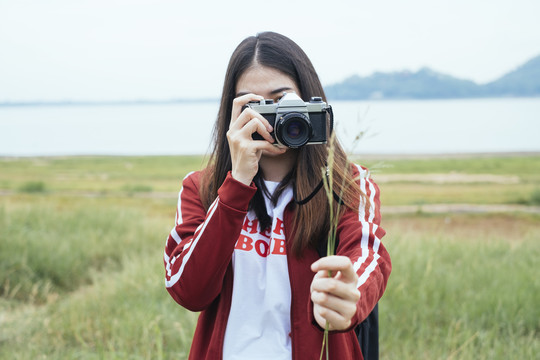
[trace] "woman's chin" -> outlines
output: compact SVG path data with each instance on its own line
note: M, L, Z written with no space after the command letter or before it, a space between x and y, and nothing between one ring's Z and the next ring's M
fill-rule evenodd
M294 152L294 149L292 149L280 144L273 145L282 149L285 149L285 152L276 154L265 150L262 150L261 158L262 157L273 158L277 158L289 156L291 152Z

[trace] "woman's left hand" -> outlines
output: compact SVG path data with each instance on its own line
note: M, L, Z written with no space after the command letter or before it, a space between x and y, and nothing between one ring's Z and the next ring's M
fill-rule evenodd
M311 269L316 273L311 285L311 299L314 305L314 317L320 327L324 329L328 320L330 330L344 330L350 327L352 319L355 314L357 309L356 305L360 297L360 293L356 286L357 286L358 277L349 258L344 256L328 256L320 259L311 265ZM328 276L330 271L333 276Z

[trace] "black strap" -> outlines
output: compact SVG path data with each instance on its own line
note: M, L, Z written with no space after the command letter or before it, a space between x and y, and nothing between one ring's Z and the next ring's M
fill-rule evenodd
M295 203L299 205L303 205L310 201L320 190L323 186L323 179L319 183L314 189L311 194L310 194L305 198L301 200L298 200L296 187L293 181L293 198ZM329 104L325 111L329 114L330 124L330 133L332 133L334 126L334 116L332 107ZM333 197L339 204L344 205L343 200L333 191ZM328 182L329 180L329 171L327 163L326 166L326 176Z
M334 117L333 110L331 105L327 105L329 106L325 109L326 111L330 116L329 115L330 121L330 135L333 131L334 125Z
M324 185L323 180L322 178L321 180L311 193L305 198L301 200L299 200L297 196L296 185L293 180L293 199L295 203L299 205L303 205L310 201L320 190L323 186ZM342 205L346 204L344 202L339 195L338 196L334 190L333 192L333 196L336 201L337 202L341 205ZM326 166L326 170L325 174L327 182L329 182L329 169L327 163Z
M301 200L298 200L296 188L295 184L293 182L293 199L295 203L299 205L303 205L310 201L320 190L323 186L323 181L322 179L319 183L309 195L305 198ZM333 192L333 196L336 201L341 205L345 204L343 200L338 196L334 190Z
M301 200L298 200L297 195L296 187L294 183L293 184L293 198L295 203L299 205L303 205L310 201L320 190L323 186L323 181L322 179L319 183L311 193L310 195L309 195L305 198Z

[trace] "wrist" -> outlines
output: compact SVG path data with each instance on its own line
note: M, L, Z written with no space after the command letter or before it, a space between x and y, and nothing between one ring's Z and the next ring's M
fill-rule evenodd
M245 185L250 186L253 179L253 177L251 177L241 174L234 170L231 171L231 176L236 180L244 184Z

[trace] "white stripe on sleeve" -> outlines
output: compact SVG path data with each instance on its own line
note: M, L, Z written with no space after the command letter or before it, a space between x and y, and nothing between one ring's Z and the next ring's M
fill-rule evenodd
M369 247L368 249L370 233L373 233L374 238L373 247L373 259L369 265L365 268L363 273L359 275L359 278L357 284L357 288L364 284L377 266L377 261L380 257L378 251L380 244L380 239L375 236L378 226L377 224L372 223L375 216L375 201L376 189L369 177L369 172L357 165L356 164L358 170L360 173L360 189L366 196L368 187L370 191L369 202L369 207L366 222L365 204L364 197L360 202L359 209L359 220L362 225L362 235L360 247L361 247L361 255L357 261L353 265L354 271L356 272L360 269L362 265L367 259L369 255ZM372 231L370 230L370 225L372 225Z
M215 212L217 205L219 201L219 197L217 197L210 207L210 208L205 221L196 229L199 231L194 239L189 242L186 246L185 250L189 249L187 253L184 257L180 268L177 273L170 277L170 280L166 281L166 287L171 287L178 282L190 257L206 227ZM184 253L184 251L170 261L171 266L176 260L180 256Z

